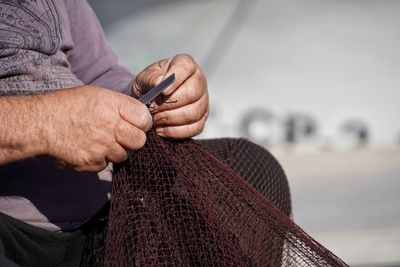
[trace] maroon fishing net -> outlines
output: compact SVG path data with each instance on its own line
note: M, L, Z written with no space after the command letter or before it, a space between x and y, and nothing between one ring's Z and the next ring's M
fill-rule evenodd
M150 132L146 144L141 150L131 153L129 159L123 164L115 166L107 235L104 256L104 266L347 266L343 262L310 237L295 224L291 220L286 213L290 212L290 203L286 197L275 194L273 202L283 204L279 209L222 161L210 153L194 140L173 141L158 137L154 132ZM254 186L261 191L268 190L261 181L254 179ZM251 162L251 156L247 160Z

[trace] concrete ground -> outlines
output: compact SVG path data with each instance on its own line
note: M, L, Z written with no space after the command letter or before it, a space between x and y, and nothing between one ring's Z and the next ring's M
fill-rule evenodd
M295 155L282 152L275 153L285 170L290 182L293 199L294 219L304 230L349 264L354 265L379 266L383 264L393 264L387 266L400 266L400 210L399 206L400 200L400 151L363 151L361 152L351 152L335 153L329 152L310 155L299 154Z

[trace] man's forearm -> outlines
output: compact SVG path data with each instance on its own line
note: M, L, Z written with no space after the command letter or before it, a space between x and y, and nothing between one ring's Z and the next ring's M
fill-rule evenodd
M109 162L122 162L127 156L127 150L136 150L141 148L146 140L146 132L152 127L152 117L147 107L137 100L129 96L106 89L92 86L82 86L40 95L30 96L10 96L0 97L0 165L30 157L40 155L47 155L53 157L78 171L98 172L105 168Z
M45 154L47 150L47 145L45 129L45 125L48 121L46 110L47 109L46 102L47 94L42 95L12 96L1 96L0 98L0 165L30 157Z

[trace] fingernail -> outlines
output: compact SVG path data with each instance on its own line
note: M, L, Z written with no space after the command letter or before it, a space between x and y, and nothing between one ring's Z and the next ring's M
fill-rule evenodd
M164 129L162 128L156 128L156 133L161 136L164 136Z

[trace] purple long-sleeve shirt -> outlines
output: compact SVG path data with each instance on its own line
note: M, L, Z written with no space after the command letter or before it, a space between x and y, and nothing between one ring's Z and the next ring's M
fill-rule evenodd
M126 69L118 64L117 59L107 43L100 25L93 11L85 0L56 0L14 1L0 2L0 95L37 94L52 90L66 89L84 84L90 84L129 94L133 75ZM50 157L36 157L0 166L0 211L30 224L49 230L66 230L75 228L95 215L108 200L111 189L111 167L99 173L80 173L68 168L60 169Z

